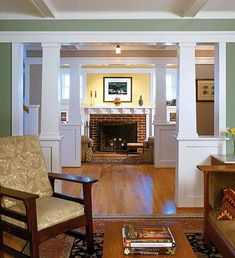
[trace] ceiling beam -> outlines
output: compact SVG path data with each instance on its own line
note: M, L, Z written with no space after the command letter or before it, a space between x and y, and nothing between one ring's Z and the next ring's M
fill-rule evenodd
M206 4L210 1L208 0L190 0L192 1L188 1L186 5L184 7L181 14L182 17L194 17L205 5Z
M31 1L34 6L35 6L42 16L42 17L47 18L55 18L55 16L52 11L48 6L48 4L46 4L45 0L28 0Z

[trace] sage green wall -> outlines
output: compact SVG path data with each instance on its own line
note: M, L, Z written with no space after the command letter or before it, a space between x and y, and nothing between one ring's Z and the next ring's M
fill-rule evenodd
M235 31L235 19L222 19L218 20L214 19L163 19L165 20L158 19L154 20L150 19L145 20L143 19L138 20L132 19L134 20L0 20L0 31Z
M227 127L235 127L235 43L227 43L227 70L227 76L226 81L227 79L226 85L227 83L226 94L226 98L227 103L226 108L227 109L226 114L226 123ZM233 154L233 147L232 140L231 140L227 142L227 154Z
M11 135L11 105L12 99L11 95L12 91L11 92L12 73L11 75L12 67L11 69L12 64L11 60L12 60L11 48L11 44L9 43L0 43L0 136L7 136Z

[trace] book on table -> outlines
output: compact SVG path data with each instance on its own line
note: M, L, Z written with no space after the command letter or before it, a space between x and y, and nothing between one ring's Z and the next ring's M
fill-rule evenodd
M176 244L173 236L170 229L165 225L154 225L124 224L122 231L123 245L125 254L173 254L176 249Z

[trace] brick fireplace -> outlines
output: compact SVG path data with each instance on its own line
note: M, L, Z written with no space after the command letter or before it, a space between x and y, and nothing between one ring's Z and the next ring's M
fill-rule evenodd
M89 126L90 136L93 140L94 146L94 150L99 150L102 148L99 146L100 140L100 135L101 137L100 130L101 129L100 125L105 124L115 125L122 124L120 125L130 124L134 122L136 123L136 142L142 143L146 138L146 115L144 114L90 114L90 119ZM124 136L123 138L122 136L121 141L124 139L124 143L126 141ZM120 137L118 134L118 138L120 139ZM126 132L128 135L128 130Z

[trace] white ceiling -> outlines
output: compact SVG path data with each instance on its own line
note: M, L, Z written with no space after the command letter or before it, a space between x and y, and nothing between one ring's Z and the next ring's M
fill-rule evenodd
M235 0L0 0L0 19L41 19L45 18L58 19L130 19L151 18L155 19L162 18L188 18L192 17L197 18L235 18Z

